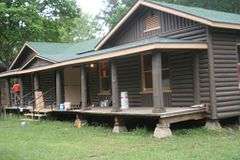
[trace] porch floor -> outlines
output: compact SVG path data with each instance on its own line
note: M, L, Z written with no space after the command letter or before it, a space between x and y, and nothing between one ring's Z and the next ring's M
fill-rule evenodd
M206 118L207 114L206 113L206 108L204 107L168 107L166 108L166 112L162 113L153 113L152 111L153 107L130 107L130 108L126 110L122 110L119 112L111 112L112 108L111 107L103 108L99 107L95 107L88 110L80 110L82 109L72 110L62 111L54 109L55 110L48 109L44 109L38 112L41 113L48 113L69 114L83 114L108 116L112 116L139 117L150 117L164 119L168 120L170 124L171 123L179 122L189 120L197 120ZM5 109L9 109L11 108L7 108Z
M72 112L81 113L92 114L111 115L116 115L137 116L156 117L160 117L164 118L165 117L169 117L179 115L191 114L196 113L203 113L205 112L205 108L201 107L167 107L165 113L154 113L152 112L153 108L151 107L130 107L130 108L126 110L122 110L119 112L112 112L110 107L104 108L98 107L94 107L96 108L92 108L89 110L75 110L65 111L68 112Z

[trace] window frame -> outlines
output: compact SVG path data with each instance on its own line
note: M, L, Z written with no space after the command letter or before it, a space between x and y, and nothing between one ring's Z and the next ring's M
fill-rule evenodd
M152 93L153 89L154 88L146 88L146 84L145 75L146 72L144 70L144 56L149 54L153 54L150 52L145 53L141 54L141 84L142 92L140 93ZM163 92L171 92L171 88L170 83L168 87L164 86L163 87ZM168 64L168 67L163 68L162 66L162 73L167 70L169 71L169 81L171 77L170 74L170 69ZM148 72L151 72L152 74L152 67L150 71L146 71Z

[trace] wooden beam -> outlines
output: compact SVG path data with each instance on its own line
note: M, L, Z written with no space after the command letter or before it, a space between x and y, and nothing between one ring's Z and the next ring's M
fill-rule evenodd
M34 91L39 90L39 78L37 73L34 73L33 76L34 90L36 90Z
M207 31L208 37L208 58L209 64L208 68L209 72L209 77L210 93L210 103L211 107L210 105L211 111L211 119L217 119L217 115L216 102L216 92L215 75L214 58L213 47L212 43L213 43L212 37L212 33L210 28L208 28L208 33Z
M119 94L118 83L117 70L116 63L113 59L111 62L111 76L112 92L112 112L116 112L120 111L120 106L119 97L120 99Z
M58 108L62 102L62 82L61 71L57 70L59 71L56 71L56 104Z
M199 69L199 56L200 55L196 54L194 56L193 54L194 64L193 70L194 80L194 104L200 104L200 84Z
M20 96L19 94L20 98L20 104L22 107L23 103L23 98L22 100L23 96L23 86L22 77L19 77L18 79L18 83L20 86Z
M86 73L86 69L84 64L83 63L80 67L81 81L81 106L83 110L86 110L87 108L87 84Z
M160 53L154 53L152 57L152 72L153 90L153 112L155 113L159 113L166 112L165 107L164 109L163 94L162 77L162 54Z
M11 105L11 99L10 88L11 90L10 85L10 79L8 78L6 79L4 79L5 86L5 90L7 103L7 107L10 107Z

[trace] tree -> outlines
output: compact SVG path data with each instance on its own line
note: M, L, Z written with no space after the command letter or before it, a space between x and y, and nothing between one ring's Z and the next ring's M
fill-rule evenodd
M80 9L76 7L76 0L0 0L0 40L1 38L0 47L0 62L8 66L15 56L17 52L23 44L27 41L36 41L59 42L67 42L84 39L92 38L97 30L95 23L97 23L93 19L82 13ZM86 26L82 24L86 24L91 29L86 29L86 28L79 30L80 26Z
M232 1L226 0L154 0L157 1L171 3L190 6L199 7L216 10L228 12L239 13L240 15L240 1L238 0L230 0ZM106 0L107 5L108 4L105 10L103 12L102 10L103 17L102 17L110 28L116 25L119 20L124 16L131 7L137 0L118 0L120 1L114 0Z

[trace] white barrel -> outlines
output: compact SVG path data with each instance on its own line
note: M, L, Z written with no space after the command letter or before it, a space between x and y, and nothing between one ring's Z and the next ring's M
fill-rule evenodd
M121 92L121 109L124 110L129 109L129 105L128 92Z

